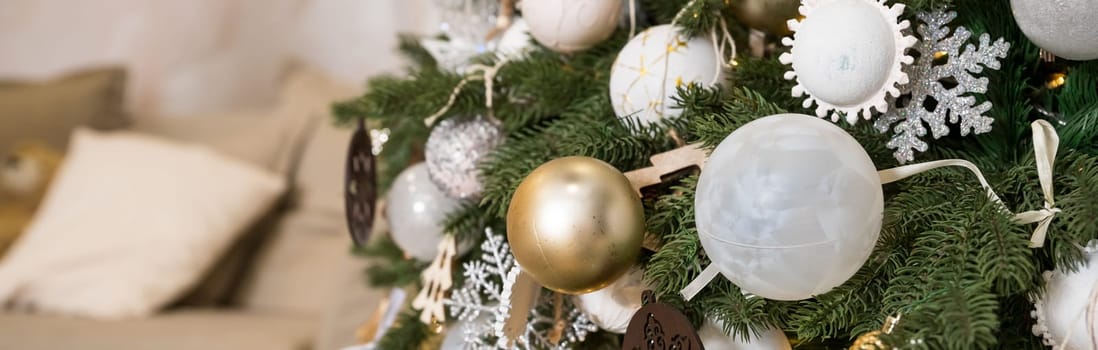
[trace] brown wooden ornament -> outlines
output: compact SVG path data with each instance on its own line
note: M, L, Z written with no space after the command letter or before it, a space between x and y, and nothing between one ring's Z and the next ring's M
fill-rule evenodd
M622 350L703 350L704 347L699 336L687 317L670 305L655 302L654 292L646 289L643 293L642 300L644 305L633 315L628 326L622 345Z
M373 145L363 119L359 119L356 129L351 138L345 166L345 185L344 189L345 205L345 213L349 232L355 244L363 247L368 240L373 227L377 191L375 158L372 151Z
M708 156L703 148L701 144L690 144L665 152L653 155L649 158L653 166L634 170L624 174L629 179L638 195L642 195L641 190L646 187L662 183L663 177L691 167L697 167L699 170L703 168Z
M708 156L700 143L683 146L666 152L653 155L650 159L652 166L631 171L624 173L638 196L643 197L642 189L662 183L667 176L692 167L697 167L699 171L703 168ZM642 246L646 249L657 252L663 245L655 235L646 232Z

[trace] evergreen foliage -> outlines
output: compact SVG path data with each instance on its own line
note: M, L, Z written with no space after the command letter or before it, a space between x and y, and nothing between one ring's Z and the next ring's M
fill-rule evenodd
M902 313L902 319L887 341L919 348L978 349L1040 349L1040 340L1030 334L1029 296L1042 291L1041 271L1057 268L1077 269L1084 261L1079 248L1098 235L1098 62L1060 62L1056 68L1067 72L1067 84L1057 90L1044 87L1048 66L1038 60L1037 48L1025 38L1011 16L1008 0L911 0L904 15L915 24L913 12L952 4L959 15L954 25L965 25L977 35L987 32L1012 44L1001 70L984 70L991 83L984 99L994 103L992 133L930 140L930 151L917 155L916 161L956 158L969 160L980 167L1005 203L1015 212L1042 207L1029 126L1034 119L1049 119L1056 127L1062 141L1054 172L1057 206L1063 210L1052 222L1044 249L1028 248L1032 225L1018 226L988 198L971 173L943 168L885 186L885 212L881 236L867 264L848 282L814 299L786 302L749 297L721 276L689 303L677 295L708 263L694 227L695 172L645 194L647 229L664 243L659 251L641 256L646 278L661 301L678 306L699 326L705 318L720 320L731 333L743 338L779 326L802 348L844 348L859 334L880 328L886 316ZM677 99L684 111L680 118L649 127L625 124L616 118L607 97L610 66L629 35L626 27L599 46L568 56L540 48L503 66L497 77L493 115L501 121L507 134L500 148L480 167L484 198L451 214L445 226L463 242L478 243L486 226L502 232L510 197L525 175L547 160L578 154L598 158L626 171L646 166L650 155L676 148L676 140L666 136L673 128L686 143L700 142L711 149L738 127L757 118L784 112L811 114L789 93L792 83L781 78L787 67L778 63L776 54L760 58L741 56L725 88L702 89L695 86L680 89ZM393 132L380 157L383 188L406 166L421 159L422 145L429 130L423 120L441 108L462 76L441 70L412 38L404 38L399 48L416 64L403 76L370 79L366 95L333 107L341 122L366 117ZM644 24L669 23L681 9L685 13L676 24L692 33L705 33L725 20L735 34L745 32L721 0L701 0L684 9L687 0L640 0ZM390 240L381 240L363 253L382 261L367 272L372 286L414 285L425 262L407 261ZM407 311L380 343L383 349L414 349L432 334ZM885 145L890 138L863 122L855 126L840 124L864 146L880 170L898 165ZM485 113L483 85L476 82L466 85L445 117ZM618 336L602 333L593 335L580 348L614 348ZM459 258L455 266L476 256L477 249Z

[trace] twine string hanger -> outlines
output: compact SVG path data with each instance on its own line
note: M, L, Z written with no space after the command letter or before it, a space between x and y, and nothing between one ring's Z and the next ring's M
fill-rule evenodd
M494 118L493 108L494 82L496 76L501 68L510 61L507 59L501 59L491 66L480 64L475 64L468 66L469 73L455 86L450 95L446 104L433 114L429 116L424 120L425 124L429 127L440 117L450 110L456 102L456 100L465 86L472 81L484 81L485 95L485 104L489 118Z

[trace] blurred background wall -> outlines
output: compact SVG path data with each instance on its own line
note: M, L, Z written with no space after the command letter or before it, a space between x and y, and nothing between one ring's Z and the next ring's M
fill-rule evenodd
M0 78L43 79L86 67L113 64L125 64L129 72L127 106L138 117L157 115L173 116L262 106L274 103L284 75L296 63L303 63L347 84L361 84L368 76L398 70L401 64L395 50L397 32L435 33L438 21L430 0L197 0L175 1L143 0L0 0Z

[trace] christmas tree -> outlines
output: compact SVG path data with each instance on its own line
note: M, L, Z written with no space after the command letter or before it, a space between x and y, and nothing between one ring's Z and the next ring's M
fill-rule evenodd
M739 341L802 348L1038 349L1054 343L1069 348L1092 349L1095 272L1087 268L1098 234L1098 34L1086 17L1098 11L1092 3L1025 0L879 0L730 1L718 0L562 1L525 0L518 7L537 41L527 48L473 54L458 35L440 39L403 38L400 50L414 63L404 75L371 78L364 96L334 106L339 122L359 124L388 139L377 155L376 193L387 193L391 232L357 251L374 262L367 272L372 287L409 287L425 291L374 344L380 349L418 349L457 339L468 348L617 348L679 328L664 324L661 332L623 327L640 305L601 305L617 299L639 300L644 289L691 321L684 335L701 329L706 347L719 349ZM488 32L507 29L513 6L492 3L489 10L501 25ZM616 293L619 299L578 296L599 290Z

